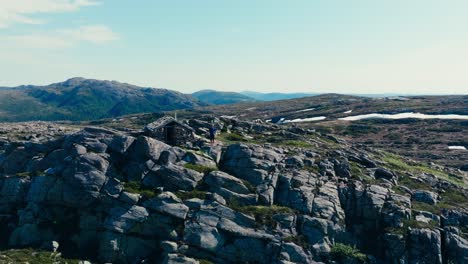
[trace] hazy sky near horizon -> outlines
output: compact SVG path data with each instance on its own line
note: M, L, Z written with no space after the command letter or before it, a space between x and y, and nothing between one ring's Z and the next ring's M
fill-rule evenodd
M202 89L211 89L235 91L252 90L264 92L311 92L434 94L468 94L468 1L464 0L281 0L138 0L0 0L0 86L14 86L24 84L47 84L78 76L98 79L115 80L143 86L168 88L184 92L191 92Z

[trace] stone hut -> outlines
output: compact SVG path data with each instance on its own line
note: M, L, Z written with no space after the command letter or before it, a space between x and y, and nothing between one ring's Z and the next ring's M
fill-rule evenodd
M178 121L172 117L168 116L165 116L149 124L144 128L144 133L148 136L152 137L158 140L174 146L182 146L189 142L194 142L195 138L194 133L195 133L194 129L189 126Z

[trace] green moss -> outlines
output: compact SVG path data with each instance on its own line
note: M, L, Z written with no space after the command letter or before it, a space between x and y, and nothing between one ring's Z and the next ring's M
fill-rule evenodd
M399 184L407 187L414 190L414 189L427 190L432 190L432 187L428 184L421 182L406 176L402 177L401 177L399 181Z
M353 161L349 161L349 163L351 171L352 176L356 177L357 176L362 175L363 173L361 166L357 163Z
M198 262L199 260L199 264L212 264L214 263L210 261L205 259L199 259Z
M435 205L426 204L421 202L413 201L412 204L413 209L421 211L427 211L436 214L440 214L444 208L445 209L464 208L468 207L468 198L464 196L463 192L456 190L451 190L442 194L441 195L441 201Z
M309 142L297 140L288 140L281 142L281 145L296 147L307 148L313 147L312 146Z
M384 152L383 154L382 161L384 161L389 169L399 172L403 173L405 172L409 172L414 174L423 173L433 174L439 178L443 179L457 185L465 187L467 186L462 177L461 178L438 169L433 168L419 164L415 165L403 159L399 156L391 153Z
M231 208L242 213L254 216L254 217L259 225L273 226L275 221L273 219L274 214L286 213L294 213L293 209L287 207L274 205L270 206L238 206L235 204L230 204Z
M318 166L304 166L303 169L307 171L311 172L315 174L319 174L320 173L319 170Z
M253 193L256 192L256 187L250 183L250 182L246 180L242 180L243 184L246 186L249 191Z
M357 261L361 263L366 263L367 261L367 256L359 251L355 246L352 246L340 243L336 243L332 248L330 253L333 259L339 261L343 261L349 258L354 259Z
M27 177L32 176L32 173L28 172L20 172L15 174L17 175L15 176L22 177Z
M147 188L144 188L140 183L135 181L130 181L132 182L125 182L124 185L124 191L131 193L134 193L142 195L145 198L150 199L156 196L157 195L155 191Z
M218 137L218 139L222 141L233 142L247 142L248 140L243 136L239 134L235 133L221 133Z
M31 249L12 249L10 250L0 251L0 263L22 263L39 264L62 263L76 264L79 263L79 260L67 259L60 257L59 253L55 253L44 251L38 251Z
M452 189L452 190L446 192L442 194L441 195L441 201L437 204L440 208L444 209L461 208L467 208L468 206L468 197L465 196L461 191Z
M408 231L407 227L387 227L389 228L385 228L385 232L388 233L396 234L401 235L406 237L407 235L407 231Z
M201 199L205 199L207 193L205 191L195 190L197 189L190 191L178 191L174 194L178 197L183 200L186 200L196 198Z
M188 163L186 163L185 165L184 163L184 167L188 169L194 170L201 173L207 174L213 171L218 170L218 168L209 166L200 165Z
M298 235L296 236L292 236L286 237L282 240L286 243L291 242L304 248L306 248L310 246L307 241L305 237L302 235Z
M408 195L408 193L403 189L399 186L395 186L393 188L392 186L392 190L397 194L402 195Z
M438 206L416 201L413 201L412 204L412 209L420 211L425 211L430 212L434 214L440 214L441 210Z

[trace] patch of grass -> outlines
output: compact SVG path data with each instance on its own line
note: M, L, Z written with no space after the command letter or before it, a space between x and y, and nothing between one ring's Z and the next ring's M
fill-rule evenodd
M32 176L32 173L28 172L19 172L15 174L16 176L21 177L27 177Z
M317 174L321 174L320 173L318 166L304 166L303 169L304 170Z
M424 211L430 212L434 214L440 214L441 212L441 208L436 205L432 205L425 203L416 201L412 201L412 208L413 210Z
M140 183L135 181L130 181L132 182L125 182L124 185L124 191L131 193L134 193L142 195L145 198L150 199L156 196L157 195L155 191L147 188L144 188Z
M242 213L254 216L254 217L259 225L273 226L275 221L273 219L273 215L283 213L292 213L295 211L288 207L274 205L270 206L258 206L260 205L252 206L241 206L231 205L231 208Z
M468 227L464 226L460 226L459 228L460 232L460 236L465 239L468 239Z
M429 223L425 223L417 221L413 219L409 220L405 220L404 222L404 226L406 227L422 229L423 228L427 228L433 230L437 228L438 226L437 222L431 220Z
M359 251L355 246L352 246L340 243L336 243L332 248L330 253L332 257L334 260L343 261L350 258L355 260L361 263L366 263L367 261L367 256Z
M184 164L184 167L188 169L194 170L201 173L207 174L213 171L219 170L217 169L219 168L208 166L200 165L188 163Z
M351 173L354 174L362 174L362 170L360 166L359 164L358 166L358 163L353 161L349 161L349 164L351 169Z
M37 171L33 172L19 172L15 174L15 176L20 177L30 177L41 176L45 176L45 173L40 171Z
M396 194L403 195L407 196L409 194L399 186L393 186L392 189Z
M175 192L175 195L181 199L184 200L192 199L194 198L205 199L207 192L195 189L191 191L179 191Z
M388 233L396 234L401 235L403 235L405 238L407 235L407 229L408 231L407 227L387 227L389 228L385 228L385 232Z
M233 142L247 142L248 140L243 136L239 134L235 133L221 133L218 137L218 139L222 141Z
M440 178L460 186L466 187L467 185L463 180L455 176L451 175L446 172L437 169L422 165L423 164L414 165L403 159L399 156L394 154L385 152L382 159L387 165L389 169L400 172L410 172L415 174L420 173L425 173L432 174Z
M80 260L67 259L63 258L57 253L50 252L44 251L37 251L33 249L12 249L10 250L0 251L0 263L21 263L40 264L61 263L78 264Z
M399 183L401 185L403 185L411 189L432 190L431 186L425 183L420 182L409 177L405 176L405 177L400 178Z
M246 180L242 180L243 183L247 188L250 192L255 193L256 191L256 187L248 181Z
M214 263L210 261L205 259L199 259L198 262L199 260L199 264L212 264Z
M280 145L295 147L305 148L309 148L313 146L308 142L299 140L287 140L279 143L282 144Z
M286 243L291 242L304 248L306 248L310 246L307 241L305 237L302 235L295 235L297 236L292 236L286 237L282 240Z
M437 205L441 208L449 209L456 208L468 208L468 197L465 196L461 191L457 190L451 190L441 194L441 201Z
M457 190L451 190L442 194L441 195L441 201L435 205L431 205L421 202L413 201L412 204L413 209L421 211L427 211L436 214L440 214L443 209L466 208L468 207L468 198L464 196L462 192Z

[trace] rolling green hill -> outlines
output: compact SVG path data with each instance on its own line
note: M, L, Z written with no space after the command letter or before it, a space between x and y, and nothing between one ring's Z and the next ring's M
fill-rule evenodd
M211 90L202 90L192 94L192 96L198 99L203 102L216 105L231 104L247 102L253 102L258 101L251 97L244 95L240 93L232 92L227 92Z
M31 85L0 89L0 121L59 120L88 120L112 117L129 114L148 112L153 112L192 108L196 106L206 105L189 95L165 89L145 88L123 83L80 78L73 78L64 82L51 84L46 86L35 86Z

